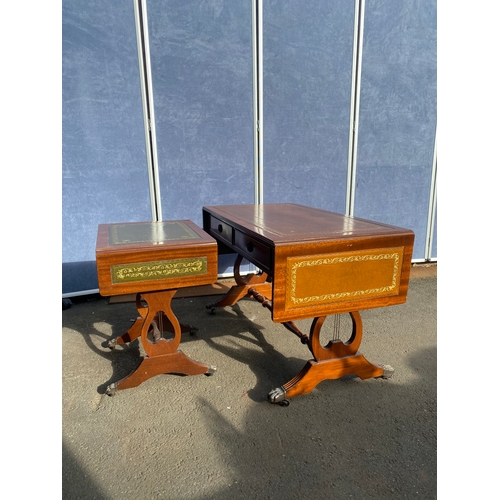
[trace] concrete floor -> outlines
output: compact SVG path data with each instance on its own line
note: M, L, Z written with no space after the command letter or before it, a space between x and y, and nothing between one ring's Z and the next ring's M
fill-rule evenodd
M252 299L244 299L235 306L223 308L211 316L204 307L214 296L186 296L174 299L173 308L180 321L198 327L197 335L184 334L180 349L194 359L218 367L214 376L158 375L135 388L118 391L112 398L104 394L107 385L128 375L139 364L142 349L138 341L109 351L102 343L128 330L137 314L134 302L114 302L99 296L74 298L72 306L62 312L62 384L63 499L161 499L184 500L234 499L433 499L437 497L437 461L436 312L437 266L416 266L413 270L406 304L362 312L364 335L360 351L372 362L391 365L395 370L393 378L361 380L354 376L322 382L309 394L291 398L288 408L266 402L268 392L293 378L311 356L299 339L271 319L269 311ZM311 321L296 322L307 333Z

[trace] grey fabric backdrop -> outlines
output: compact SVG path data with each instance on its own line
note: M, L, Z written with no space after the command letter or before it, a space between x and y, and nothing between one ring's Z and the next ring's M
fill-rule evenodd
M147 0L149 37L163 219L190 219L201 225L202 205L254 202L251 12L251 0ZM105 2L82 0L63 0L63 84L63 196L63 294L96 289L95 242L98 223L151 220L151 215L133 5L132 0ZM316 0L306 3L295 0L263 0L264 137L264 202L295 202L340 212L345 210L355 0ZM416 232L414 259L424 258L436 120L436 0L366 0L354 215L410 228ZM437 224L431 252L437 257ZM221 272L229 265L222 258Z

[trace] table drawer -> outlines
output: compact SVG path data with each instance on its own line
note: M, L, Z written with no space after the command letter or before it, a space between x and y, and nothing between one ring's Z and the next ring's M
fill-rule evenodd
M246 257L251 262L266 272L271 272L271 249L261 242L236 229L235 231L235 239L234 244L237 248L238 253Z
M210 230L214 236L219 237L227 242L232 245L233 243L233 227L214 217L210 215Z

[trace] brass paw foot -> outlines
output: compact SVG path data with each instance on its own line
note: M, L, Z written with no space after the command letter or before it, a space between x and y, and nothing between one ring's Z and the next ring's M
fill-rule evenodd
M278 387L280 388L273 389L268 395L268 401L273 404L278 404L281 406L287 406L289 405L289 401L286 397L286 392L284 388L282 387Z
M204 374L207 376L212 376L216 371L216 367L214 366L209 366L208 371Z
M389 365L381 365L381 366L383 369L383 373L381 377L381 378L386 379L390 378L393 376L394 372L395 371L393 367Z
M111 383L107 388L105 392L108 396L112 396L116 394L117 386L117 384L115 383Z
M117 342L116 338L114 338L108 341L108 342L104 344L104 347L106 347L110 349L114 349L116 347L117 343Z

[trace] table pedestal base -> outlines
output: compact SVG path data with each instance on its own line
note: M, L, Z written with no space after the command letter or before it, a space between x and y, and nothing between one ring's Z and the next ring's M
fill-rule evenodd
M171 308L171 301L177 289L140 293L136 294L136 305L139 316L133 325L125 334L109 341L106 346L112 349L117 345L129 343L140 337L142 345L146 354L138 368L131 374L119 381L111 384L107 388L105 393L111 396L115 394L117 390L136 387L146 380L160 374L196 375L200 374L211 375L215 372L215 367L192 360L178 349L181 339L182 333L195 333L197 329L179 323Z
M362 379L382 377L387 378L391 377L394 371L389 365L382 366L369 361L358 351L362 338L362 320L358 311L349 313L352 321L352 331L350 339L346 342L338 340L330 341L325 347L320 344L320 331L327 316L315 318L312 323L310 333L307 339L307 344L314 357L313 361L309 360L299 374L282 386L271 391L268 395L268 402L288 405L287 398L311 392L320 382L330 379L338 379L348 375L355 375Z
M288 405L287 398L308 393L312 391L320 382L330 379L338 379L348 375L355 375L362 379L374 378L379 377L389 378L392 374L394 370L389 365L380 366L370 362L361 354L356 355L343 358L320 361L309 360L299 374L287 383L271 391L268 395L268 402Z
M321 345L320 338L321 329L327 317L323 316L314 318L310 328L310 334L303 333L293 322L282 323L287 329L299 337L302 343L307 345L314 358L308 361L302 370L291 380L282 386L272 390L268 395L268 402L286 406L290 403L287 398L309 393L321 382L328 379L338 379L348 375L355 375L362 379L382 377L387 378L391 377L394 371L389 365L382 366L368 361L359 351L362 338L362 320L358 311L349 312L352 322L352 332L348 341L332 340L325 346ZM250 276L247 283L241 281L239 276L236 285L242 289L239 295L231 295L231 291L218 303L207 306L212 308L227 305L233 305L238 300L247 294L253 297L265 307L272 311L272 301L261 292L268 283L251 281L257 277ZM228 297L235 301L228 304Z
M146 380L157 375L170 373L184 375L198 375L200 374L211 375L215 372L215 368L202 363L199 363L191 359L180 350L172 354L168 354L151 357L145 357L137 369L132 373L118 382L110 384L106 390L106 394L111 396L115 394L118 389L126 389L136 387Z
M249 289L255 289L263 295L272 295L272 284L267 282L268 276L265 272L259 275L255 274L250 274L243 278L240 273L240 267L243 259L242 255L238 255L234 265L234 276L236 285L232 286L228 292L220 299L216 302L206 305L206 308L211 310L214 315L216 307L220 307L231 306L237 303L241 299L249 295Z

